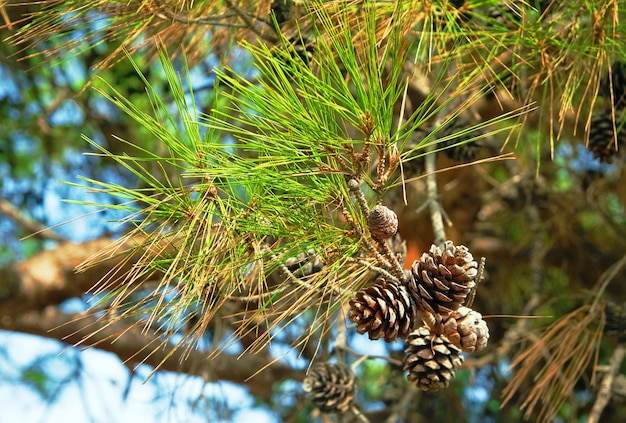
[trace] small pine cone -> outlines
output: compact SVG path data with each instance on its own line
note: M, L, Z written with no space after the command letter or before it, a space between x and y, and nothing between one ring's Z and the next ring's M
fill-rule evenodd
M469 353L482 351L487 345L489 337L489 331L486 323L482 318L481 314L467 307L462 306L452 313L443 323L443 333L453 345L459 348L463 351Z
M331 363L316 363L312 367L302 384L306 397L310 399L314 406L324 413L341 413L349 410L354 399L357 386L354 373L344 365Z
M411 135L409 141L406 145L403 152L401 168L397 169L402 172L404 178L409 179L424 174L425 170L425 157L421 155L426 151L418 147L429 135L432 131L432 128L425 126L419 126Z
M385 240L390 238L398 231L398 218L395 212L383 205L380 204L375 206L370 210L367 218L369 230L373 236L380 240Z
M420 259L415 261L412 266L413 278L409 278L409 289L419 308L434 314L446 315L459 308L464 302L467 296L476 284L475 280L478 272L478 265L466 246L454 246L451 241L446 241L443 253L439 247L432 245L430 251L422 255Z
M606 303L605 310L605 319L604 332L609 335L615 335L621 340L626 338L626 304L619 305L610 301Z
M610 111L604 111L593 115L590 124L589 139L587 148L592 152L594 157L605 163L611 163L613 158L617 152L615 148L614 124ZM626 125L617 133L617 138L618 148L623 148L626 138ZM619 130L620 123L618 115L616 118L615 127Z
M599 94L609 100L612 98L614 107L616 110L620 110L626 107L626 63L620 62L616 62L612 64L610 74L605 76L601 82Z
M445 150L446 154L450 159L463 163L469 163L475 161L482 146L477 141L470 141L460 144L463 140L464 136L461 137L450 141L445 145L450 147ZM470 134L468 138L475 136Z
M483 143L472 139L479 137L484 133L480 130L473 130L468 132L467 128L473 125L465 118L458 117L443 131L443 136L453 136L453 138L442 143L438 146L445 149L445 154L451 159L465 163L475 161Z
M349 317L357 326L357 332L361 334L368 333L369 339L374 340L384 338L386 342L391 342L399 338L404 339L408 335L417 319L416 306L406 287L392 282L387 282L383 278L379 278L374 285L357 292L349 301L350 309Z
M276 21L279 25L285 22L291 18L292 6L292 0L274 0L270 6L270 10L275 14Z
M409 334L405 346L404 370L409 372L407 377L408 381L414 381L419 389L427 391L434 391L448 387L451 380L455 377L456 369L462 365L463 359L460 349L451 344L445 336L433 336L426 327L422 327Z

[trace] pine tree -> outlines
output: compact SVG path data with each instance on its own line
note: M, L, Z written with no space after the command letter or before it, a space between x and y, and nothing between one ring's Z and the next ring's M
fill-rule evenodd
M139 181L138 188L87 177L84 187L120 198L119 203L98 205L125 212L126 234L78 268L85 271L107 260L124 258L94 286L93 294L103 297L104 327L128 320L157 331L163 346L188 352L197 350L207 331L215 337L208 356L216 360L229 346L242 345L245 354L262 354L272 366L271 343L280 338L311 363L341 362L311 368L306 384L310 410L325 413L346 413L364 421L377 421L367 402L357 396L352 368L368 369L374 360L353 350L352 343L359 334L389 342L404 341L405 360L384 356L386 370L403 368L417 387L427 391L468 384L467 368L512 360L515 367L503 404L520 397L526 418L552 422L568 398L574 398L588 365L597 363L604 316L601 296L625 265L623 255L603 246L606 239L623 251L624 193L617 190L617 174L624 178L621 148L614 151L617 165L587 191L573 167L567 167L565 145L581 143L593 133L593 115L611 115L616 128L624 126L613 86L604 82L626 53L615 47L626 34L623 5L607 1L588 2L592 17L585 7L556 0L515 4L507 2L269 1L64 1L51 1L22 23L4 18L17 27L9 41L23 47L45 43L39 54L54 62L95 47L101 39L113 46L94 66L95 72L85 88L97 92L141 128L142 134L158 141L158 148L144 148L139 140L125 138L119 151L85 134L90 154L114 161ZM536 349L528 319L490 320L489 316L505 314L557 316L542 336L544 351ZM409 398L420 398L410 384L396 383L402 392L385 410L384 418L410 418ZM568 277L584 282L600 279L592 294L580 282L581 297L555 305L551 301ZM131 97L106 73L129 63L142 85ZM209 96L194 87L194 69L208 61L217 64ZM365 369L355 373L366 399L377 400ZM589 217L585 195L596 200L594 214L605 226ZM557 243L579 256L549 255ZM167 86L155 85L151 72L163 72ZM455 390L442 390L433 395L443 404ZM547 375L561 367L565 377L552 383ZM73 30L84 33L80 43L65 35ZM605 407L598 401L591 411L597 418ZM576 237L574 227L592 235ZM511 406L502 421L516 414Z

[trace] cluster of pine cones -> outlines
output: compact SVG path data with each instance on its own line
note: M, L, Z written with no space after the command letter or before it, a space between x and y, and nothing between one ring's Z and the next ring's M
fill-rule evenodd
M408 380L414 382L422 390L434 391L447 387L464 360L462 352L470 353L481 351L486 347L489 337L489 330L480 313L469 308L467 303L476 286L478 275L478 264L465 246L456 246L450 241L446 241L442 249L434 245L406 270L404 280L391 280L383 276L378 277L372 285L357 291L349 301L351 319L356 325L357 333L367 334L371 340L383 339L389 343L399 338L405 340L404 370L408 372ZM347 411L351 406L356 389L356 381L353 373L342 364L316 363L309 372L303 384L307 396L319 410L326 413ZM393 211L379 204L369 212L368 221L369 231L378 242L386 242L397 232L397 217Z
M350 318L357 326L357 331L373 340L382 338L389 343L399 338L405 340L404 370L408 372L408 379L415 382L417 387L423 390L435 391L448 386L463 361L462 352L470 353L480 351L486 347L489 337L489 331L481 314L464 305L466 300L476 285L478 266L466 246L456 246L448 240L442 250L435 245L418 260L414 262L406 280L399 283L380 278L372 285L357 292L350 301Z
M588 148L593 154L594 158L598 159L602 162L611 163L619 148L626 148L626 125L620 128L623 114L626 110L626 63L617 62L612 65L610 74L605 77L601 83L600 88L599 95L607 99L607 103L612 104L612 108L607 108L604 110L594 113L591 119L589 135Z
M359 333L368 335L371 340L382 338L389 343L399 338L405 340L404 370L408 372L408 379L415 382L419 389L433 391L447 387L463 360L462 352L470 353L480 351L486 347L489 337L488 328L480 313L470 309L466 303L473 295L478 276L478 265L466 246L456 246L450 241L446 241L443 249L434 245L411 265L411 270L405 272L405 279L398 281L379 277L374 284L359 291L350 299L350 318L355 324ZM384 231L385 227L398 228L394 223L395 213L384 206L378 205L370 213L370 217L377 207L377 215L386 219L367 219L370 232L379 241L392 237L392 231Z

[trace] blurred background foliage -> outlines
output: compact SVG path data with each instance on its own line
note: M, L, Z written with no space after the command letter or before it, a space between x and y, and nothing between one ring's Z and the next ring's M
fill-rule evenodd
M614 1L582 0L575 2L499 3L491 1L457 2L426 2L415 35L426 37L425 27L438 27L435 33L468 34L463 16L493 27L455 48L494 60L488 65L470 55L461 71L479 64L492 88L467 113L470 126L527 104L538 109L518 118L502 120L489 128L515 128L481 137L477 160L513 151L516 160L457 167L437 175L442 204L450 223L448 237L468 246L476 257L487 256L486 276L474 306L487 318L492 338L485 353L470 357L448 390L432 393L415 391L392 359L401 360L401 345L369 341L349 330L347 344L358 355L379 355L386 358L365 360L357 369L359 387L357 403L372 422L400 415L401 421L521 422L520 405L537 384L531 377L520 382L504 407L501 394L517 369L508 367L517 355L536 343L547 326L599 297L600 315L619 320L620 311L603 312L606 302L624 304L624 264L602 290L603 277L626 253L626 174L621 131L616 135L620 148L611 163L597 160L586 146L590 130L586 125L595 111L615 111L618 129L622 118L612 99L602 95L601 79L606 78L611 64L626 60L624 6ZM83 140L83 134L115 155L169 154L162 142L89 87L97 74L141 110L152 110L143 82L123 52L128 52L158 95L177 114L167 78L157 58L156 39L167 44L175 69L184 73L183 52L189 63L189 79L200 114L216 107L216 67L230 66L233 73L254 79L253 58L237 44L240 40L276 42L277 35L269 17L270 1L49 1L39 2L0 1L4 25L0 32L0 138L1 235L0 262L6 267L67 240L81 242L104 236L120 237L131 228L116 222L126 216L114 207L93 215L91 208L61 200L115 204L118 199L91 193L58 181L78 182L77 175L130 188L145 188L137 177L108 157L82 154L97 151ZM60 392L73 383L80 388L105 358L87 358L72 349L57 357L67 346L3 331L0 373L3 389L17 383L44 404L63 404ZM251 399L245 407L262 410L267 421L311 422L312 407L305 400L297 380L278 380L268 386L271 396L253 399L244 391L221 396L195 377L200 388L186 389L184 379L159 385L166 371L150 379L154 396L146 401L164 407L181 399L175 410L203 421L238 421L236 404L221 399L232 395ZM434 237L429 216L420 205L429 202L422 177L406 185L408 204L396 199L394 209L401 218L400 232L407 244L407 266L431 245ZM600 383L591 384L593 363L585 363L582 375L554 419L564 422L585 422L596 399ZM316 351L286 353L298 338L298 324L305 328L313 319L305 314L276 339L270 354L303 373ZM598 364L605 365L623 341L623 326L613 321L598 346ZM133 401L132 391L151 371L141 366L137 371L126 370L127 381L99 379L116 387L119 401ZM625 394L615 389L601 421L614 422L626 420ZM81 397L85 410L98 409L91 421L112 421L97 415L118 404L93 405L94 395ZM89 294L55 305L72 313L87 309ZM207 349L223 334L216 327L208 328L199 347ZM436 154L439 170L461 163L443 152ZM27 362L16 361L15 351L28 348L39 352ZM432 86L415 82L414 102ZM451 44L440 37L431 42L446 53ZM497 315L552 316L529 320ZM54 227L54 233L48 231L20 240L45 227ZM381 10L389 11L391 2L379 1ZM624 374L624 365L619 363L615 381ZM601 317L589 325L602 331ZM294 8L291 20L305 9ZM414 79L433 77L425 71ZM406 177L422 176L421 168ZM155 166L154 175L165 175ZM187 321L195 319L191 309Z

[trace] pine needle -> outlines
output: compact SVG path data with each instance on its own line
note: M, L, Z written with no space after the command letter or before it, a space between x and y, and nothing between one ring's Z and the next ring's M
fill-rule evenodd
M529 338L530 346L513 360L511 366L514 376L504 390L502 406L510 402L515 395L523 395L524 399L520 406L524 411L524 419L540 422L551 422L569 397L573 394L574 386L590 365L594 367L597 360L598 350L604 324L604 310L594 309L590 305L585 305L560 318L547 329L539 339ZM529 382L533 384L529 392L525 393L522 387ZM593 371L591 381L593 385L595 373Z

